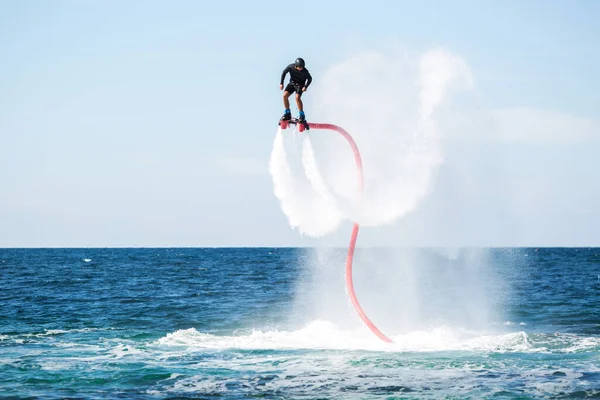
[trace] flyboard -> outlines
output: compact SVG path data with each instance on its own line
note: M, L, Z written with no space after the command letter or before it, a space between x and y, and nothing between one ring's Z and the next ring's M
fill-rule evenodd
M363 193L363 171L362 160L357 145L349 133L342 128L333 124L323 123L309 123L305 120L301 120L293 118L289 120L280 119L279 125L283 130L287 129L290 125L297 125L299 133L305 130L331 130L336 132L343 136L349 144L354 154L355 163L357 168L359 196ZM362 308L357 298L354 288L352 274L353 259L359 228L359 224L354 222L351 237L346 260L345 278L348 294L355 309L361 319L373 333L383 341L389 343L393 342L372 323Z
M310 129L310 125L306 120L302 120L295 118L291 118L290 120L286 120L282 118L279 122L279 126L283 129L287 129L290 125L296 125L298 128L299 132L303 132L304 130L308 130Z

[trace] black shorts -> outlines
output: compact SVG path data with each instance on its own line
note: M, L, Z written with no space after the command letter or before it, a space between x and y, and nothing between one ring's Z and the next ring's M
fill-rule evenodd
M289 83L285 88L284 91L285 91L291 94L295 92L297 92L299 96L302 96L303 92L302 91L302 86L293 83Z

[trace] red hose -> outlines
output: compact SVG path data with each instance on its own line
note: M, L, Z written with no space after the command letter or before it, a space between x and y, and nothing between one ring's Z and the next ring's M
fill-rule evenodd
M370 320L360 305L354 289L352 275L352 268L354 252L359 229L359 223L354 223L346 261L346 268L345 272L346 284L349 295L353 305L360 317L370 330L383 341L389 343L393 342L375 326ZM362 160L357 146L350 134L340 127L332 124L320 123L309 123L309 128L314 129L333 130L342 135L349 143L353 151L358 174L358 181L359 193L363 193L363 171Z

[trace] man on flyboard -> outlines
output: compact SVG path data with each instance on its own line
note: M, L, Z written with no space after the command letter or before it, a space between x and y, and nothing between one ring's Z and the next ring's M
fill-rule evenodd
M290 64L283 70L280 81L280 90L284 90L284 80L288 72L290 75L290 80L285 89L283 96L283 100L285 108L284 116L279 121L291 121L292 117L290 109L289 97L292 93L296 93L295 98L299 113L298 121L307 127L305 116L303 109L302 95L308 88L312 81L312 77L309 72L305 67L305 61L301 58L297 58L294 63Z

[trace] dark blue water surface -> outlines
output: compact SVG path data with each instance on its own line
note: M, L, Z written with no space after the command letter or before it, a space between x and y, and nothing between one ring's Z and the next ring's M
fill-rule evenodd
M155 249L0 249L0 398L121 398L144 399L181 398L522 398L600 398L600 249L358 249L354 265L354 282L358 296L368 315L394 342L383 343L365 327L348 299L344 277L345 249L238 248L232 249Z

